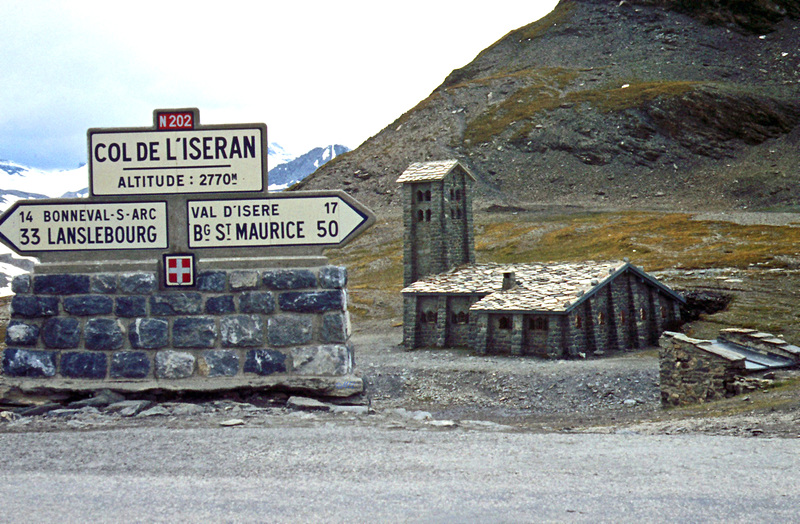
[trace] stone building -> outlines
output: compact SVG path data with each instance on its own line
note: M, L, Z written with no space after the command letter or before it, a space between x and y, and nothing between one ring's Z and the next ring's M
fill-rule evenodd
M728 328L720 331L717 340L705 340L695 339L679 333L665 332L659 340L660 382L662 404L675 406L720 399L752 390L760 385L759 373L800 365L800 348L770 334L742 328Z
M404 187L405 244L404 249L404 344L407 348L426 347L470 347L481 353L503 353L561 358L655 345L662 332L679 324L682 297L639 268L627 262L597 262L544 264L476 265L470 191L475 178L459 162L452 161L413 163L398 180Z
M471 172L456 160L412 163L396 182L403 184L404 211L404 287L426 276L443 272L453 267L475 262L471 189L475 179Z

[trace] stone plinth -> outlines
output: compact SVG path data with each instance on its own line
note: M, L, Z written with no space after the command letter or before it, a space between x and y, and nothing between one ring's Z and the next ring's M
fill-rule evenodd
M160 289L155 271L23 275L14 279L11 310L2 362L3 383L30 389L42 388L88 390L100 387L123 390L143 390L150 389L212 391L245 387L280 387L337 396L351 395L364 389L360 378L353 375L354 362L347 308L346 269L326 265L317 267L214 270L198 272L196 287Z

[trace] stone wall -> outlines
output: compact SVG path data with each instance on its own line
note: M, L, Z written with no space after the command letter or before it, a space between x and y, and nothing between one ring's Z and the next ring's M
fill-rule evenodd
M347 309L346 269L332 265L313 268L209 271L199 273L195 289L160 289L155 272L22 275L13 280L11 310L2 362L5 379L36 380L67 379L79 388L82 381L173 384L192 379L235 384L247 383L260 384L297 385L303 390L316 383L330 394L343 395L361 391L361 380L336 380L351 374L354 364ZM335 377L330 380L303 380L314 377Z
M719 399L734 395L736 379L745 373L745 359L735 354L728 354L723 350L716 350L711 346L703 348L699 345L706 341L694 339L679 333L665 332L659 340L660 376L660 384L662 404L676 406Z

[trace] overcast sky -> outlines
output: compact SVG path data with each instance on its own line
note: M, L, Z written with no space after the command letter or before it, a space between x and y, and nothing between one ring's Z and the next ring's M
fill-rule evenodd
M199 107L201 124L266 122L269 138L297 156L315 147L337 142L353 149L430 94L453 69L467 65L477 54L510 31L542 17L554 8L558 0L407 0L391 2L351 0L327 1L300 0L268 1L88 1L0 0L0 158L40 168L73 168L86 161L86 130L91 127L146 127L152 125L152 111L157 108Z

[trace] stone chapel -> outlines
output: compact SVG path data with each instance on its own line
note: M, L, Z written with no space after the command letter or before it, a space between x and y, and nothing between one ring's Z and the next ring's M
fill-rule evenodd
M499 353L557 358L567 358L656 345L662 332L680 325L680 308L684 298L630 262L599 262L528 264L475 264L472 201L472 188L476 180L468 168L456 160L412 163L396 181L403 184L404 212L404 345L408 348L433 347L470 347L480 354Z

